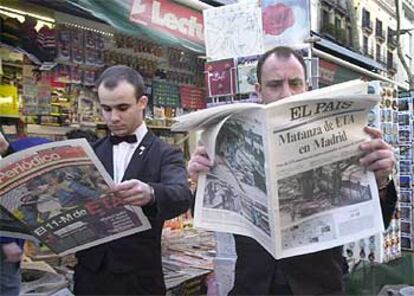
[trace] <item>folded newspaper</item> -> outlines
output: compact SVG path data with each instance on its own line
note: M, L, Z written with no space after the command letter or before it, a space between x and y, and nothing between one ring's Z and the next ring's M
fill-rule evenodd
M109 188L114 184L109 175L94 153L87 141L83 139L78 139L45 144L27 149L13 154L0 161L0 235L25 238L33 238L44 243L56 254L65 255L135 233L149 229L150 225L141 208L125 204L122 199L109 192Z
M199 176L196 198L194 226L208 230L240 234L254 238L277 259L319 251L341 245L383 231L383 224L377 187L374 174L358 164L361 153L358 146L370 137L362 130L367 123L368 112L380 101L380 96L368 94L368 83L361 81L353 81L308 92L265 105L243 103L220 106L178 117L173 129L183 131L203 129L201 140L210 158L216 164L210 172Z

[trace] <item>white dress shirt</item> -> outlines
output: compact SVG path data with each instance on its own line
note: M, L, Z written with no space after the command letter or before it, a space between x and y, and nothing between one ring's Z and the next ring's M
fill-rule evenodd
M114 175L113 173L115 183L117 184L121 182L123 178L125 172L131 159L133 154L140 144L145 135L147 134L148 130L144 121L134 132L137 138L137 143L132 143L122 142L116 145L113 145L113 163Z

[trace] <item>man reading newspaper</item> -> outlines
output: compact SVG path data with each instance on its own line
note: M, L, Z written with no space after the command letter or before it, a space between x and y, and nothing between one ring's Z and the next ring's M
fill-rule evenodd
M133 295L166 294L161 262L161 233L164 221L185 212L189 207L191 195L188 185L184 159L181 151L166 144L147 129L144 120L144 112L147 105L147 98L144 94L144 82L140 74L127 66L113 66L103 72L96 84L99 100L103 110L103 116L112 134L96 142L93 146L96 154L116 183L113 192L131 205L141 206L151 225L151 229L106 243L77 253L78 263L75 268L74 281L74 294L103 295Z
M333 295L344 294L343 277L342 247L335 248L309 254L277 260L258 243L247 236L235 235L237 257L235 277L235 282L231 294L238 295L266 294L279 295L313 295L318 294ZM259 60L257 68L257 75L258 81L255 86L260 99L265 104L307 91L305 62L301 56L288 47L276 47L263 55ZM385 225L389 222L395 206L396 194L393 183L388 178L395 164L394 154L390 146L384 142L380 131L366 126L365 131L372 139L363 143L359 147L363 153L363 157L359 159L360 164L373 171L380 191L381 204ZM188 171L193 180L197 180L198 174L209 172L216 164L208 159L205 147L200 146L194 152L188 165Z

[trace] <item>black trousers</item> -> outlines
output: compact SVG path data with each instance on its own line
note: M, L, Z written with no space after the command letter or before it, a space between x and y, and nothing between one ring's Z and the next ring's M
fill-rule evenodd
M77 295L165 295L165 287L163 282L161 283L151 276L142 276L139 272L133 271L125 273L117 273L111 272L107 266L101 266L97 271L93 271L79 264L77 264L75 268L74 281L74 294Z
M262 247L253 239L243 236L235 235L237 257L235 272L235 281L234 286L230 294L233 295L344 295L343 276L343 267L342 248L339 247L306 255L292 257L284 259L276 260Z

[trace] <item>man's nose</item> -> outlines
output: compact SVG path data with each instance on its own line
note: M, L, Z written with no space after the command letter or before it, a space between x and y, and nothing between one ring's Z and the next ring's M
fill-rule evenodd
M120 119L119 112L116 110L112 110L111 115L111 121L114 122L118 121Z
M283 85L281 95L282 98L288 97L292 95L292 92L289 84L286 80L284 83L283 81Z

